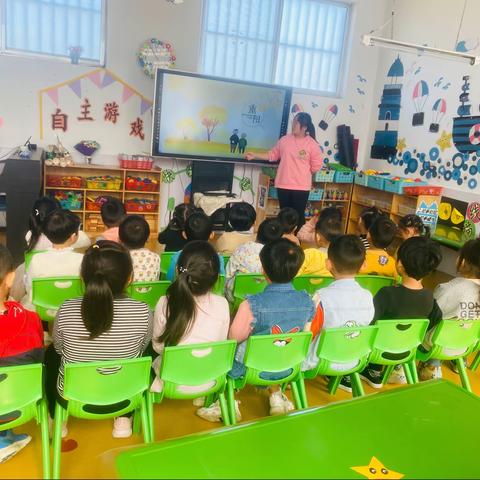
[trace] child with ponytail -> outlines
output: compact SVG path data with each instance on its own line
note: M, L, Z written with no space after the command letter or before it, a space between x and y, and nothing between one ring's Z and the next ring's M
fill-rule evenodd
M64 365L68 363L89 362L140 357L151 339L151 313L147 305L126 296L124 292L132 278L133 270L129 252L121 245L115 242L106 240L97 242L87 250L82 261L80 274L85 286L84 297L68 300L62 304L57 314L53 331L53 346L49 347L46 354L47 376L47 394L51 415L53 418L55 399L61 403L64 380ZM114 422L113 437L118 438L128 437L132 434L131 417L117 417Z
M288 207L294 208L298 212L299 218L299 228L304 224L305 210L312 184L312 174L316 172L321 168L323 161L323 155L319 145L316 140L315 131L311 116L307 113L301 112L294 117L292 125L292 133L283 136L269 152L262 154L248 152L244 157L248 160L264 160L272 162L280 161L275 180L275 186L278 191L280 209Z
M160 298L155 310L153 325L153 348L159 355L154 364L154 369L158 375L162 352L166 346L171 346L221 341L227 338L230 321L229 308L228 303L225 298L211 292L218 278L220 269L220 260L214 248L207 241L192 241L185 246L180 255L176 266L177 274L175 281L169 286L166 296ZM160 379L156 377L151 389L159 392L161 387Z

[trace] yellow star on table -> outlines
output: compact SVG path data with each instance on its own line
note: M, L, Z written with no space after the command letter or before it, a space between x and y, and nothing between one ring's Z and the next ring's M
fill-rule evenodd
M368 479L374 480L381 479L389 480L402 479L404 476L404 474L397 472L391 470L385 467L376 457L372 457L369 465L352 467L350 468Z
M444 130L443 130L441 135L439 139L438 139L436 143L440 148L442 152L447 149L452 147L452 143L451 142L452 138L452 134L448 133Z
M398 152L402 153L404 149L405 149L407 145L405 139L406 138L399 138L397 143L396 148Z

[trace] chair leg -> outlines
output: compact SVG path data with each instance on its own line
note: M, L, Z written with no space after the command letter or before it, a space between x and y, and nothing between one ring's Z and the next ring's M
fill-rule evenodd
M386 384L393 371L395 366L393 365L387 365L384 372L382 380L383 385L384 384Z
M461 380L462 385L467 391L472 392L469 379L466 370L465 366L463 362L463 358L459 358L455 360L455 362L457 366Z
M355 386L356 394L358 396L364 396L365 394L362 384L359 374L356 372L351 374L350 375L350 376L352 387Z
M53 479L60 479L61 450L61 443L62 425L65 411L59 403L56 403L55 412L54 426L53 439Z
M43 479L51 479L50 460L49 430L48 427L48 416L46 402L44 399L41 399L39 407L39 415L41 432L42 446L43 473Z
M227 378L227 400L231 425L236 425L235 400L234 395L235 391L234 384L234 380L229 378L228 380Z
M146 401L148 420L150 435L150 441L154 443L154 419L153 400L153 396L148 390L146 393Z
M296 410L301 410L303 406L300 395L297 383L294 380L291 384L292 392Z
M305 409L308 408L308 400L306 392L305 384L304 379L302 374L300 374L300 376L298 380L298 386L301 399L303 408Z
M480 350L475 357L475 358L470 366L470 369L473 371L475 371L478 367L480 363Z
M231 424L230 418L231 416L235 416L236 417L235 409L235 405L233 403L233 411L229 412L229 410L227 402L224 393L220 393L218 398L222 415L223 421L225 426L230 426Z
M328 390L331 395L334 395L342 378L342 376L333 376L332 378L331 376L328 385Z
M404 364L402 365L404 372L408 384L412 384L415 383L413 379L412 373L410 368L408 364Z
M151 443L150 432L148 417L147 408L145 397L142 397L141 402L140 410L142 429L143 431L144 443Z
M417 371L417 367L415 359L413 359L409 362L408 363L408 367L410 368L410 372L412 377L413 383L419 383L418 373Z

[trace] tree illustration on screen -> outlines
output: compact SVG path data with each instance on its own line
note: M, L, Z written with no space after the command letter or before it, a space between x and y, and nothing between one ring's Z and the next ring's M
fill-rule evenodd
M201 124L206 128L207 136L207 141L210 142L213 134L215 130L218 125L226 122L228 115L227 111L224 108L216 106L207 106L200 111L199 115L201 120Z

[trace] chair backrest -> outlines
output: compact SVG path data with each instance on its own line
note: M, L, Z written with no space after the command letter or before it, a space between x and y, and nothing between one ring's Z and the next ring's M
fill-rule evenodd
M259 273L250 273L246 274L242 273L237 273L235 277L233 294L235 298L243 299L249 294L254 294L263 292L263 291L267 285L267 281L263 275Z
M223 254L224 267L225 269L230 259L231 255L230 254L226 255L228 254Z
M224 389L226 382L226 376L232 367L236 344L234 340L168 347L163 352L160 376L164 383L162 394L169 398L195 398L199 396L209 395Z
M76 417L85 418L94 418L119 416L137 408L140 404L143 393L150 388L151 357L142 357L140 358L111 360L107 361L66 364L64 368L64 389L63 396L68 402L68 412ZM88 407L92 405L99 406L112 406L111 411L105 409L105 413L95 413Z
M162 254L161 252L160 263L160 268L161 278L166 276L167 273L170 266L173 255L177 252L163 252Z
M394 285L395 281L393 277L380 276L374 275L358 275L354 278L360 285L362 287L370 291L374 297L378 291L382 288L386 286L390 286Z
M442 320L435 330L432 337L432 348L431 357L441 359L453 359L463 357L470 354L476 347L479 341L480 329L480 320L474 320L450 319L448 320Z
M36 311L42 320L47 321L53 321L59 308L65 300L81 297L84 292L83 283L79 277L70 277L35 278L32 282L32 303L36 306Z
M44 367L40 364L27 365L7 367L0 367L0 416L6 415L8 419L3 419L0 423L0 430L4 430L10 428L23 424L36 417L37 413L37 402L42 398L43 390L42 373Z
M25 252L24 259L25 267L25 271L27 271L30 265L32 259L35 254L41 253L47 251L45 250L32 250L28 252Z
M335 279L331 276L307 275L301 275L294 278L293 283L294 288L299 291L306 290L312 296L318 289L323 288L331 284Z
M363 370L368 362L370 353L373 348L375 336L377 332L377 326L368 326L358 327L349 327L326 329L321 331L317 349L317 355L319 359L319 363L315 369L317 375L339 375L339 371L347 374Z
M143 282L134 282L128 286L127 293L131 298L146 303L152 311L154 310L161 296L164 296L171 282L166 280L161 281Z
M219 275L218 279L212 290L215 294L222 296L224 295L225 283L225 276L223 275Z
M248 338L244 359L244 364L246 368L245 381L247 383L257 385L268 385L288 382L296 377L300 371L302 364L306 358L312 336L311 332L301 332L297 333L293 333L265 335L253 335ZM267 373L278 373L285 372L285 376L273 380L265 378Z
M417 347L422 343L429 324L429 319L403 319L399 320L381 320L376 323L377 329L372 352L369 361L373 363L384 365L393 365L407 362L414 358L416 354Z

